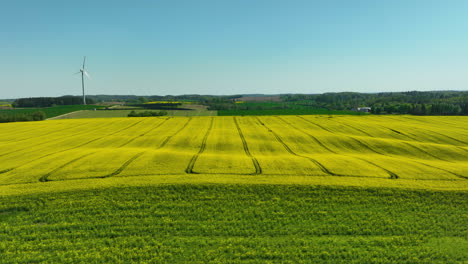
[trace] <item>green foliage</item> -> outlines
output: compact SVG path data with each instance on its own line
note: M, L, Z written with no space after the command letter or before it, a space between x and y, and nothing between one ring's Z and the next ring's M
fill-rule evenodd
M314 109L280 109L282 110L276 109L267 109L263 110L218 110L218 116L246 116L269 115L364 115L367 113L358 112L354 111L338 110Z
M148 98L144 97L139 97L138 100L138 102L143 103L143 104L148 102L149 101Z
M97 109L102 108L102 106L90 105L66 105L64 106L58 106L42 108L30 108L8 109L0 110L0 122L5 122L28 121L36 121L57 116L76 111L83 110Z
M128 115L128 117L142 117L159 116L164 116L168 114L168 112L166 111L149 111L137 112L133 110Z
M166 186L113 188L71 192L3 197L0 201L0 253L3 263L133 263L205 263L209 262L238 263L410 263L462 263L468 259L466 251L468 198L466 192L428 191L276 185L164 185Z
M462 91L444 91L422 92L413 91L409 92L382 93L368 94L347 92L341 93L329 93L314 95L295 94L282 96L283 101L306 105L313 107L319 107L338 110L351 109L364 106L371 107L374 114L402 114L425 115L468 115L468 92Z
M233 111L244 110L278 110L278 116L283 110L300 109L307 110L313 114L313 112L342 110L347 111L355 110L359 107L371 107L374 114L401 114L424 115L468 115L468 92L447 91L427 92L419 92L413 91L411 92L383 93L367 94L350 92L317 94L295 94L281 95L281 102L271 102L267 101L259 102L248 102L240 103L236 102L230 97L206 98L203 103L209 106L210 110L229 110ZM229 115L235 115L235 112L230 112Z
M33 112L31 115L33 121L38 121L46 119L46 114L42 111L35 111L37 112Z
M325 115L329 114L352 115L359 115L364 114L359 112L346 110L331 110L323 108L318 108L297 103L289 102L259 101L261 102L230 102L210 104L210 109L218 109L218 116L228 116L251 115Z
M188 109L180 108L181 103L146 103L142 104L133 104L127 105L131 107L136 107L144 109L153 109L174 110L186 110Z
M61 97L46 97L26 98L22 98L18 99L13 103L14 107L50 107L56 105L74 105L83 103L83 98L79 96L63 96ZM88 104L95 104L94 100L90 98L87 99Z
M272 110L295 109L309 109L309 111L338 110L350 111L360 107L371 107L374 114L402 114L425 115L468 115L468 91L439 91L425 92L411 91L409 92L400 92L378 93L369 94L350 92L315 94L291 94L281 95L281 102L254 102L236 103L235 99L242 100L242 95L217 96L207 95L154 96L148 96L142 100L157 101L189 101L209 106L209 110ZM98 101L124 101L134 104L141 104L141 99L137 96L119 96L101 95L99 96L89 96ZM263 96L249 96L261 98Z
M27 121L38 121L46 119L46 114L42 111L37 111L26 113L22 113L11 115L3 113L0 109L0 123L12 122Z

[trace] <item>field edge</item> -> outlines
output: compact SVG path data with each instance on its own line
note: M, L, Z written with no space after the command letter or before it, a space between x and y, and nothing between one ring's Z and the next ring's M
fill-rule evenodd
M116 187L140 187L174 184L219 184L242 185L293 185L316 186L356 187L371 188L391 188L420 190L443 191L468 191L468 181L462 180L447 181L434 180L397 179L365 178L322 176L287 176L281 175L275 176L243 175L202 175L204 174L190 175L183 174L179 175L132 176L128 177L114 177L98 179L82 179L18 184L0 185L0 196L8 196L56 192L61 192L92 189L98 189Z

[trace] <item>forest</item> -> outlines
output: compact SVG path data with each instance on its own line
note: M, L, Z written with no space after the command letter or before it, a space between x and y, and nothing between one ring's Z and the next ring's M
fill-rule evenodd
M355 110L359 107L371 107L371 114L400 114L423 115L468 115L468 91L442 91L424 92L412 91L410 92L364 93L347 92L337 93L311 94L285 94L280 96L280 102L270 102L262 104L242 103L242 96L234 97L233 96L225 97L203 98L203 103L210 106L210 110L255 110L288 109L307 109L342 110Z
M83 103L83 98L79 96L62 96L60 97L42 97L24 98L20 98L15 100L12 104L13 107L49 107L57 105L78 105ZM96 102L91 98L87 98L87 104L93 104Z
M318 107L336 110L350 110L354 108L365 106L372 107L372 114L401 114L424 115L468 115L468 91L444 91L424 92L412 91L410 92L376 93L377 94L352 93L328 93L317 95L286 95L282 97L284 101L308 105L312 107Z

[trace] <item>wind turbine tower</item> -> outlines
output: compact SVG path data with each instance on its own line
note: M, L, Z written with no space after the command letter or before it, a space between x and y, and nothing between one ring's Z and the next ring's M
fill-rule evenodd
M82 81L82 86L83 100L83 104L86 105L85 89L84 82L84 77L86 74L87 78L90 78L89 74L85 71L85 66L86 56L84 56L83 65L79 72L75 73L77 74L81 73Z

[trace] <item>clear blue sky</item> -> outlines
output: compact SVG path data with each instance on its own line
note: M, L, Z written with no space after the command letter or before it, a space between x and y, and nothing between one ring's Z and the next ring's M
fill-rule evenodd
M32 96L56 96L81 93L81 80L78 75L73 75L81 66L83 56L87 55L87 69L93 79L86 82L87 94L128 94L147 95L272 93L317 93L347 91L366 92L423 90L468 90L468 0L321 0L200 0L128 1L4 0L0 9L0 98L12 98Z

